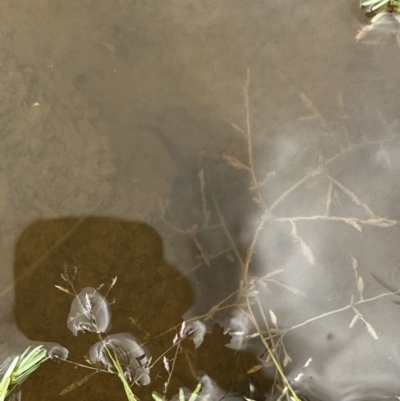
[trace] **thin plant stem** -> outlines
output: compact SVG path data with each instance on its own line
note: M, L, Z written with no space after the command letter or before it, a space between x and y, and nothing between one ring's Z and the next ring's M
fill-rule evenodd
M285 374L284 373L280 363L264 337L261 333L261 330L257 321L252 311L251 305L249 299L247 299L247 303L249 311L251 311L252 322L258 333L260 333L260 338L266 349L270 357L273 362L276 369L279 373L281 379L284 384L288 389L295 401L301 401L293 389Z
M168 375L168 378L165 384L163 393L166 394L173 372L174 371L177 358L178 353L180 346L180 341L178 341L176 348L175 354L173 359L172 366Z

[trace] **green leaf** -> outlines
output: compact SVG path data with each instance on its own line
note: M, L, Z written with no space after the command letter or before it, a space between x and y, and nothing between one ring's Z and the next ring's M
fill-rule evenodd
M14 370L20 358L21 357L17 356L12 361L0 382L0 401L4 401L5 398L8 394L8 390L11 382L11 378Z
M195 401L197 397L200 392L202 387L200 383L196 386L196 388L195 389L191 395L189 399L189 401Z
M163 397L159 394L157 392L153 392L152 395L152 396L155 401L166 401L164 397Z
M389 0L383 0L377 4L373 6L371 10L374 11L385 5L389 3Z
M21 361L29 351L31 347L29 345L23 352L20 356Z
M111 352L106 346L105 348L114 366L117 371L119 377L123 384L126 395L129 401L138 401L131 389L129 384L126 379L123 369L119 361L117 356L114 352ZM114 357L112 354L114 353Z
M22 355L20 358L20 362L16 370L16 376L26 376L26 374L29 374L35 370L39 367L41 363L48 359L46 352L41 345L33 350L27 355L23 359Z
M41 345L30 351L30 347L27 347L21 355L14 358L8 368L0 382L0 401L4 401L7 396L19 385L34 371L45 361L48 359L46 352Z
M8 378L5 379L3 378L0 383L0 401L4 401L4 400L7 395L8 388L11 380L9 376Z
M17 365L20 358L18 355L17 357L15 357L7 369L7 370L4 375L2 381L7 378L11 378L13 372L16 366Z
M28 348L19 358L19 362L17 366L16 366L12 375L12 384L18 385L24 380L44 362L48 359L46 352L42 347L43 346L39 346L34 349L28 354L27 353Z
M373 4L375 4L380 0L369 0L362 3L363 8L364 7L366 7Z
M379 3L381 1L379 0L368 0L362 3L363 8L364 7ZM391 0L386 0L389 1Z

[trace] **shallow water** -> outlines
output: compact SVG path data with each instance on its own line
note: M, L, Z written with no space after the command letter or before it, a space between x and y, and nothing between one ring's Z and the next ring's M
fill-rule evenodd
M399 378L398 316L399 260L399 126L398 122L400 43L398 24L393 18L369 30L358 1L298 4L278 1L104 1L15 0L2 2L1 47L0 236L0 363L33 342L58 343L69 350L69 361L87 365L90 347L101 339L94 329L74 337L68 329L68 317L75 292L91 286L108 298L112 319L104 324L108 335L129 332L152 357L151 384L133 387L141 400L150 399L152 390L162 393L167 382L169 399L181 389L193 390L200 378L210 399L278 399L284 386L273 384L275 372L265 346L272 346L296 392L311 400L379 400L400 397ZM119 377L70 364L47 362L23 385L22 399L126 399ZM184 319L195 333L181 337L164 362L160 356L171 347ZM77 267L73 288L61 276Z

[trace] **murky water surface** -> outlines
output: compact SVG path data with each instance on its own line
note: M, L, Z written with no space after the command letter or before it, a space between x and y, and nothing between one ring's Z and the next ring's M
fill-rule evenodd
M230 1L52 0L4 0L0 19L0 126L0 257L0 372L29 345L43 344L58 361L46 361L22 386L22 400L125 400L130 387L139 400L150 400L153 391L175 400L180 388L187 397L200 381L202 399L257 400L287 399L289 386L301 399L333 401L397 399L400 395L399 296L395 294L400 289L400 194L399 81L400 49L399 22L390 16L371 28L357 2ZM285 376L277 374L276 363Z

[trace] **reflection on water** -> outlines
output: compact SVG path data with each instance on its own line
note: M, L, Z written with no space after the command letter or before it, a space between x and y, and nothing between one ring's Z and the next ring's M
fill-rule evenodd
M108 301L97 291L94 288L88 287L77 293L72 303L68 317L67 326L76 337L79 331L85 332L86 331L98 333L106 333L111 324L111 312Z
M209 399L276 399L292 390L313 401L379 399L399 396L398 306L392 291L380 285L380 280L396 291L399 281L399 181L398 66L400 62L398 23L392 15L366 27L357 1L318 2L314 0L294 7L277 1L181 1L86 0L62 2L6 0L1 34L0 205L1 224L0 337L0 364L36 341L58 349L74 363L45 364L24 385L23 393L35 399L126 399L121 384L112 373L88 371L87 359L111 366L102 349L107 341L141 385L134 388L141 400L150 399L153 390L172 398L182 387L187 395L200 381ZM63 265L79 268L71 295L61 293ZM118 275L118 282L106 297L97 289ZM192 331L190 339L179 335L183 323ZM108 336L99 343L99 332Z
M108 336L103 340L98 342L91 347L89 353L89 357L92 363L101 362L111 372L115 370L114 363L110 360L110 356L108 352L111 352L114 358L117 357L124 370L125 375L129 378L129 381L134 381L147 386L151 380L149 375L150 369L149 370L150 359L151 359L144 349L141 347L135 337L128 333L120 333Z

